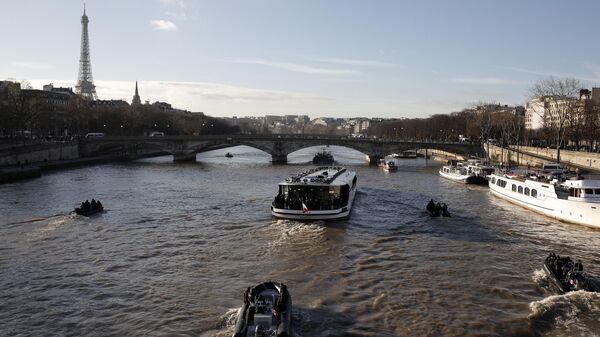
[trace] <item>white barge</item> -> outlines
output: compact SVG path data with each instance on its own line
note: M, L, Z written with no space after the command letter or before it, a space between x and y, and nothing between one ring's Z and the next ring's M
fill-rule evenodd
M492 174L489 185L491 192L495 195L516 204L556 219L597 228L600 228L600 180L594 179L586 179L579 177L559 181L555 179L551 181L542 178L536 179L525 177L520 177Z
M440 176L450 180L466 184L475 184L484 185L488 183L487 176L493 172L493 168L481 165L475 161L459 162L452 160L448 165L444 165L439 171Z
M280 183L278 193L271 206L272 215L279 218L302 220L334 220L348 217L350 213L356 192L357 177L355 172L341 167L318 167L291 177Z

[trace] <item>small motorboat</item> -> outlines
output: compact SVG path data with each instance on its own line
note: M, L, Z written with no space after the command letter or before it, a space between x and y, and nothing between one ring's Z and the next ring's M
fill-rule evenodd
M233 337L291 337L291 322L292 300L287 288L283 283L273 282L268 281L253 287L248 287L244 295L244 305L239 311Z
M87 204L83 202L81 207L78 207L73 210L76 214L88 217L92 215L103 211L104 210L103 206L100 201L96 202L90 203L86 200Z
M224 155L228 158L232 158L234 156L229 152L228 152Z
M330 165L334 163L334 158L330 151L323 149L322 151L317 153L313 158L312 163L318 165Z
M396 165L394 161L392 161L384 159L380 159L378 165L383 168L386 172L396 171L398 170L398 166Z
M426 209L431 217L437 217L441 216L446 217L451 217L451 216L448 210L448 206L444 203L436 202L438 203L435 203L432 198L428 203L426 207Z
M552 252L545 260L544 263L543 268L554 288L561 293L565 293L571 291L582 290L594 292L600 292L600 281L583 271L583 264L578 259L575 263L569 256L562 257Z

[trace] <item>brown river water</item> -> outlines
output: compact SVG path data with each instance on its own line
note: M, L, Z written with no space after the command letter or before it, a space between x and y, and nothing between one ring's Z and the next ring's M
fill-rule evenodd
M487 187L467 186L442 179L437 173L440 163L420 159L396 160L400 170L392 173L367 165L362 154L348 149L331 147L338 163L358 172L358 192L350 219L341 221L305 223L271 218L269 207L280 181L311 166L310 161L319 148L306 149L290 155L288 165L270 165L268 155L245 146L199 154L196 163L176 164L168 157L87 167L48 173L36 180L0 185L0 336L230 336L245 288L269 279L286 283L293 299L293 335L299 336L600 336L600 294L584 292L558 295L551 291L541 266L549 251L581 259L587 271L600 276L600 231L543 217L490 195ZM108 211L89 219L69 213L82 199L100 198ZM446 202L453 218L431 218L424 211L426 203L432 198ZM234 158L224 158L228 150Z

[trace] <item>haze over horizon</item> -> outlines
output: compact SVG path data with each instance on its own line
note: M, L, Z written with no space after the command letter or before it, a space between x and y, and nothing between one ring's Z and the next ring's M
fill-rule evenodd
M432 114L457 111L480 101L492 101L504 104L525 104L529 88L536 80L551 76L580 78L588 87L600 85L600 46L590 38L597 27L595 14L600 8L597 1L523 1L483 2L474 0L409 2L405 1L381 1L376 4L359 1L288 1L264 0L242 2L232 1L150 0L114 1L87 0L92 70L99 99L131 99L138 79L142 100L170 102L175 107L219 117L274 114L306 114L312 117L426 117ZM60 0L54 2L1 0L0 19L17 29L5 29L2 35L5 47L0 55L0 79L28 80L36 89L47 83L73 87L77 79L83 2Z

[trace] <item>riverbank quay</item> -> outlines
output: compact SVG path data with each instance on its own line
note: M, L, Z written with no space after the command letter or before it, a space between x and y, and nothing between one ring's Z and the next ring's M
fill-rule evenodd
M78 142L48 142L46 143L28 143L21 146L13 145L9 147L7 143L3 148L0 149L0 167L11 166L17 166L56 161L76 159L80 158L79 150L79 146Z
M446 162L449 160L463 160L467 159L463 156L455 153L439 150L431 149L423 150L423 149L418 151L418 155L425 157L426 159L430 159L441 162Z
M4 144L5 146L0 149L0 183L6 183L19 180L37 178L41 176L42 172L98 164L135 159L129 156L112 154L106 155L87 157L81 157L79 151L80 147L78 142L36 142L38 143L10 144Z
M37 166L23 166L19 167L12 167L0 168L0 184L15 181L28 179L37 178L41 176L41 169Z
M130 158L112 155L104 155L106 156L85 157L81 158L33 163L30 165L10 166L0 167L0 184L7 183L15 181L35 178L39 178L43 173L41 172L58 170L100 164L130 160Z
M484 145L485 152L489 151L486 156L494 163L497 164L503 163L503 164L520 166L534 168L540 168L546 163L552 163L556 162L556 149L529 147L512 145L507 148L504 148L492 145ZM585 171L596 173L600 172L600 154L596 153L573 151L561 150L561 159L560 164L573 169L579 169Z

